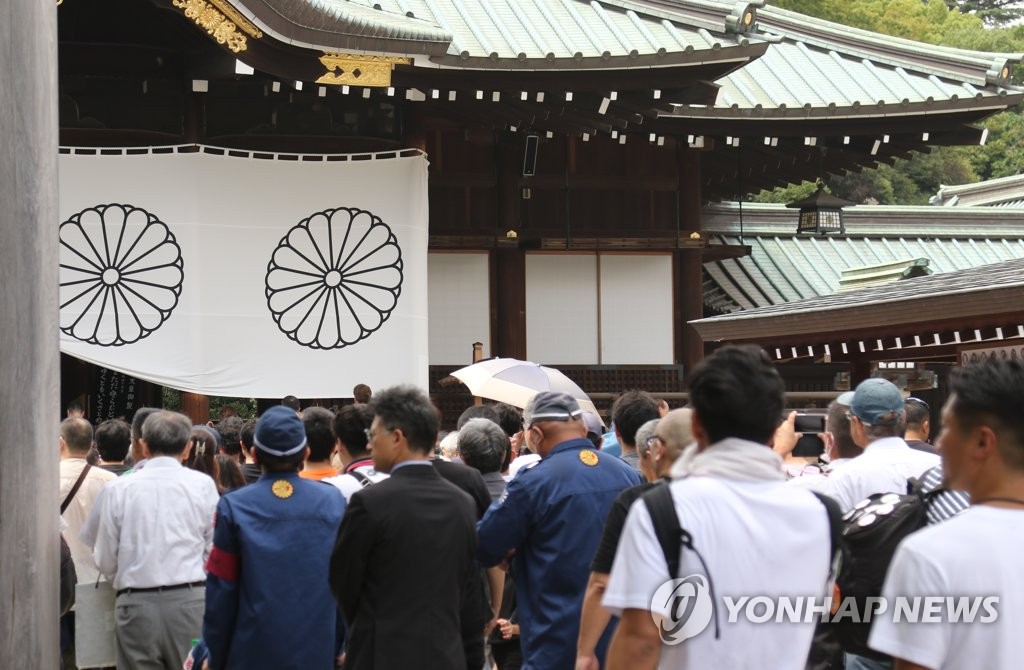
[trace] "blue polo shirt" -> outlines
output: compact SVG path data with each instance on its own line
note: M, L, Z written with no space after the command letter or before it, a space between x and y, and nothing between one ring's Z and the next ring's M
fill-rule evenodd
M583 438L563 442L534 467L520 472L508 485L504 497L490 508L478 525L478 559L485 566L497 565L513 548L516 552L513 566L521 639L525 670L560 670L574 666L582 603L590 573L589 562L593 559L601 537L604 521L613 501L622 490L640 483L639 475L620 459L594 450L590 440Z

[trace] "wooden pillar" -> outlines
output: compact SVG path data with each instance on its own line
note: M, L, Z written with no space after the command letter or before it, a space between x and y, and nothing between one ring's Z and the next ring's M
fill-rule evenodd
M851 390L855 388L860 382L870 377L872 370L872 361L866 357L857 357L850 360L850 372Z
M181 403L182 413L190 417L194 424L204 424L210 420L209 401L209 397L205 395L192 393L183 392L181 398Z
M491 252L491 354L496 356L526 359L527 355L526 338L526 309L525 256L523 251L517 248L500 248Z
M55 668L59 666L58 619L59 558L57 433L59 420L58 265L58 188L57 39L55 3L36 0L8 0L2 4L3 23L0 27L0 129L0 250L0 336L6 347L0 359L0 490L0 565L3 569L0 584L0 657L6 667Z
M702 271L703 257L700 249L686 249L674 253L674 318L675 359L684 365L684 374L688 374L704 357L703 342L694 328L686 322L703 317L703 278ZM678 143L677 148L677 162L679 214L679 231L702 231L701 214L702 209L700 153L686 147L685 143Z
M492 252L490 261L491 293L491 355L524 359L527 355L526 321L525 252L520 247L501 247ZM522 230L521 217L521 196L519 188L521 152L519 145L511 142L502 142L499 136L495 138L495 148L497 212L499 224L503 233L512 230L517 232L521 244L527 239L529 232Z

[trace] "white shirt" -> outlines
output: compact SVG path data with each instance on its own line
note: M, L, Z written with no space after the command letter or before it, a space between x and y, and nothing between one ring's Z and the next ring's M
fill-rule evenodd
M336 476L324 479L323 482L331 484L338 488L348 503L354 493L364 488L363 482L354 476L349 471ZM376 483L388 478L389 474L375 471L372 462L365 465L358 466L352 470L367 477L372 483Z
M806 489L819 492L826 492L827 482L828 478L839 468L843 466L852 459L842 458L833 460L829 462L816 472L810 472L789 478L786 482L788 486Z
M1024 577L1020 564L1024 551L1024 510L975 505L954 518L912 534L901 543L890 566L882 594L892 604L894 596L999 596L996 621L983 624L980 620L987 610L979 606L978 618L971 622L951 623L946 616L939 622L896 623L890 615L874 619L869 643L872 648L935 670L974 668L989 670L1015 670L1021 667L1024 656Z
M70 548L78 579L80 583L95 582L100 575L93 558L91 548L79 539L79 534L101 490L108 482L117 478L115 474L94 466L89 471L77 492L62 516L67 528L65 538ZM83 458L68 458L60 461L59 472L60 482L59 499L62 504L88 462Z
M921 476L925 471L939 464L940 460L937 455L912 449L899 437L877 439L870 443L862 453L831 473L825 482L814 488L833 497L845 513L853 508L857 503L875 493L907 493L907 479Z
M82 541L93 546L93 556L100 572L112 580L115 589L167 586L205 580L204 565L212 544L214 519L219 497L214 480L206 474L183 467L177 459L165 455L148 459L145 469L117 479L104 487L81 535Z
M674 504L682 527L692 534L694 545L706 561L717 600L710 623L701 633L676 645L662 645L659 668L771 668L775 670L802 670L805 666L816 619L803 623L750 623L740 609L735 621L730 623L726 595L736 604L741 597L778 596L813 598L822 603L829 592L830 534L826 508L810 493L789 487L781 479L773 481L736 481L703 476L693 476L671 483ZM624 609L642 609L667 617L668 607L651 601L658 588L669 579L666 563L646 505L637 502L629 512L603 601L604 606L619 615ZM682 551L679 577L705 573L696 554L689 550ZM721 639L715 639L715 616L721 629Z

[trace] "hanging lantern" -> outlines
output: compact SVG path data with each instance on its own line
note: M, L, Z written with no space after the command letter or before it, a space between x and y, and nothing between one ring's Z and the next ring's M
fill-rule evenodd
M786 207L799 209L797 234L807 233L824 235L830 233L844 233L845 229L842 216L842 209L847 206L856 204L834 196L824 191L824 185L819 179L817 191L811 196L805 199L787 204Z

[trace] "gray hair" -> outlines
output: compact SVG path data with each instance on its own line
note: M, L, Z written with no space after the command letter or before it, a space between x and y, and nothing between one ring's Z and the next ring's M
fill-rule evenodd
M649 450L648 441L654 434L659 423L660 419L651 419L644 423L636 432L636 440L635 445L640 455L646 454Z
M459 431L452 431L445 435L440 441L438 448L442 457L449 460L458 455L459 449Z
M182 453L189 441L192 427L189 419L185 415L170 411L159 411L149 415L145 420L142 426L142 438L146 443L151 454L176 456Z
M464 461L468 465L478 470L483 474L500 471L504 460L506 450L510 447L509 438L499 425L488 419L478 417L468 420L458 434L458 447Z

